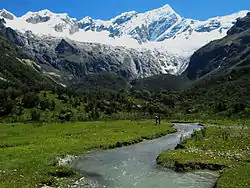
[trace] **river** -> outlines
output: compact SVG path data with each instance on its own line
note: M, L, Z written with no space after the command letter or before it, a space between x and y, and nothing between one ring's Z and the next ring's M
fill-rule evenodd
M171 170L162 167L156 164L156 157L163 151L169 149L174 149L177 144L180 140L181 134L186 138L190 137L194 130L201 129L201 126L194 124L176 124L177 133L170 134L155 140L147 141L127 147L125 147L103 151L94 151L80 157L72 163L72 167L79 172L85 177L82 181L78 181L73 187L81 188L82 187L111 188L212 188L217 180L217 177L215 173L208 172L177 173ZM86 181L88 182L89 186L86 185Z

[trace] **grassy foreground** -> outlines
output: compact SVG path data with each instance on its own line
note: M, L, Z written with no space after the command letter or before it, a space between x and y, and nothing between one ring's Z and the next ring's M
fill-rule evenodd
M43 184L52 185L57 185L58 181L58 177L74 176L75 175L74 171L58 166L56 160L57 156L63 156L67 154L81 154L87 151L95 149L104 149L118 147L135 143L142 141L144 139L150 139L164 135L169 133L175 131L170 124L164 123L160 126L155 126L153 122L147 121L142 122L128 121L113 121L111 122L92 122L76 123L54 124L0 124L0 187L19 187L35 187Z
M182 144L183 149L177 149L173 151L168 150L161 153L157 159L158 164L160 164L166 167L171 168L177 171L184 171L201 169L220 170L222 172L216 187L221 188L245 188L250 187L250 126L249 121L239 125L239 122L226 121L222 122L218 122L217 125L211 126L206 126L206 131L202 132L196 132L191 139L189 139Z

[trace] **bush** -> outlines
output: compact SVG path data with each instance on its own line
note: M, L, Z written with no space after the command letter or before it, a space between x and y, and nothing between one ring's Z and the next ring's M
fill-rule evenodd
M247 106L248 105L241 103L237 103L239 104L235 104L233 107L234 111L234 113L238 113L239 112L244 111Z
M68 121L70 121L73 116L73 112L70 110L62 110L59 115L58 119L63 122Z
M0 108L0 116L10 115L8 114L12 113L13 108L13 104L12 101L8 100L4 102L3 103Z
M40 106L41 110L45 111L47 109L51 110L52 112L55 108L55 104L54 100L51 100L51 101L47 99L44 99L46 100L43 100L40 102Z
M24 96L22 100L23 106L26 108L33 108L38 106L40 102L40 99L38 95L31 93L29 93L25 95Z
M62 103L67 103L69 101L69 97L63 94L62 95L58 95L58 97L57 98L62 101L64 102Z
M40 121L41 115L39 110L35 108L31 110L31 120L34 121Z
M48 99L44 99L46 100L42 100L40 103L40 106L41 110L45 111L45 110L50 108L50 101Z

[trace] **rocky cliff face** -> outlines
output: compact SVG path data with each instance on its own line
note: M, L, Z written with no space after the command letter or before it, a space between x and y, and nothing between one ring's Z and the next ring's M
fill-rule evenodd
M164 73L166 74L173 73L177 68L178 64L177 62L182 60L157 51L152 51L148 50L142 51L137 51L133 49L129 49L122 47L115 47L94 43L81 43L69 40L61 39L56 39L30 40L28 37L24 39L29 45L25 45L25 49L24 52L30 57L37 60L40 64L48 66L60 71L67 75L69 79L74 78L79 78L85 75L101 72L111 72L119 74L127 78L136 78L147 77L152 75Z
M188 69L187 70L187 74L189 78L194 79L201 77L207 74L216 74L233 69L245 66L250 66L250 45L249 47L250 41L250 13L248 13L246 17L237 20L236 24L228 32L228 36L222 39L214 41L203 47L196 52L194 54L191 58Z
M50 37L39 37L27 31L25 34L20 33L10 28L6 28L2 22L1 30L10 41L21 48L25 56L34 60L42 66L44 71L55 76L64 83L75 81L86 75L101 72L109 72L116 73L130 79L141 78L159 74L176 74L175 71L180 69L179 65L183 60L178 57L170 56L169 54L160 52L156 50L140 50L140 51L123 47L117 47L94 43L82 43L66 39Z
M16 33L12 29L7 29L3 30L3 20L0 19L0 90L4 90L8 88L12 88L19 89L23 91L33 91L33 90L37 91L38 88L42 90L54 88L59 86L56 81L48 75L43 73L39 65L34 62L30 60L26 59L16 46L12 44L9 40L7 40L6 36L14 37ZM4 108L3 104L0 106ZM15 41L19 41L16 38Z
M240 18L238 18L236 23L227 33L228 35L232 35L238 33L240 33L250 28L250 12L248 12L246 17Z
M11 13L4 9L2 10L0 10L0 17L2 17L9 20L14 20L15 18L15 16Z

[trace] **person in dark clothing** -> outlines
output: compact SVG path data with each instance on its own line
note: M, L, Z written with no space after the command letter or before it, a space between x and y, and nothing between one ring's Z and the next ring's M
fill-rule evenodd
M155 116L156 125L158 125L158 116Z
M161 117L159 115L158 122L159 126L161 123Z

